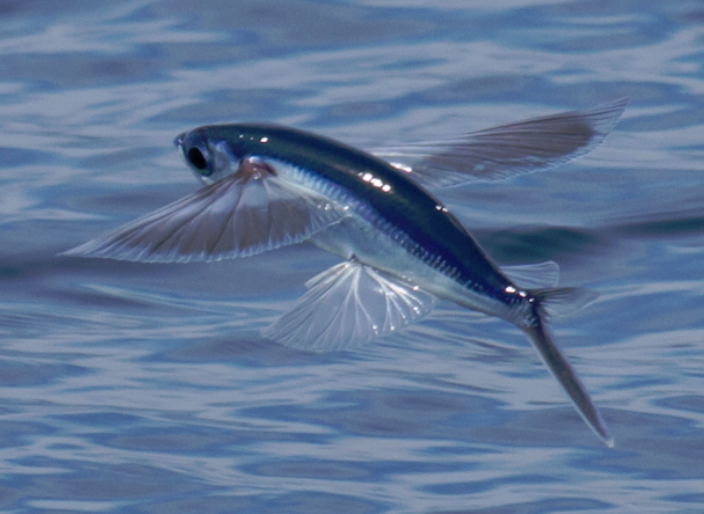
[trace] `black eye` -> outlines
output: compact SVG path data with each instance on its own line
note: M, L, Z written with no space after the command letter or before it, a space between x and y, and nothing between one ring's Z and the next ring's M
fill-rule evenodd
M202 152L198 148L194 147L188 151L187 156L188 160L194 167L200 171L204 171L207 167L207 163L205 158Z

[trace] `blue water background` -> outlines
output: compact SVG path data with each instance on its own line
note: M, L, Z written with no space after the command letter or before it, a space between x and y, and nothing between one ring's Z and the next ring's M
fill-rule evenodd
M476 513L487 514L600 513L704 513L704 6L700 1L570 0L449 1L391 0L91 1L5 0L0 11L0 512L277 513ZM499 264L558 261L562 284L593 288L600 300L574 316L554 321L555 336L585 381L617 441L609 450L587 429L518 329L443 302L426 321L354 352L316 355L285 348L264 339L258 333L304 292L304 282L338 260L306 244L249 258L212 264L156 265L60 257L56 254L194 191L198 186L171 147L174 135L201 124L251 120L277 122L315 131L361 147L442 138L519 119L592 105L626 96L632 101L608 142L582 160L553 171L448 190L442 197Z

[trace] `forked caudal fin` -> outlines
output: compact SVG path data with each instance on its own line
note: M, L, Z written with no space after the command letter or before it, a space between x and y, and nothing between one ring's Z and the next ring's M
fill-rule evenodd
M549 287L550 288L533 289L529 290L529 295L537 301L541 318L567 316L576 312L582 309L596 300L598 294L592 290L574 287L565 287L561 288Z
M610 449L614 446L614 441L598 411L577 375L567 360L554 343L548 331L540 317L536 315L532 324L526 327L522 327L524 331L544 362L561 385L586 423Z

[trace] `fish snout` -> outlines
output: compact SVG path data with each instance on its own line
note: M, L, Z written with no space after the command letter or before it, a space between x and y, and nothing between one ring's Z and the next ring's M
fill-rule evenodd
M185 139L187 133L185 132L184 132L175 137L173 141L174 146L180 150L182 150L183 143Z

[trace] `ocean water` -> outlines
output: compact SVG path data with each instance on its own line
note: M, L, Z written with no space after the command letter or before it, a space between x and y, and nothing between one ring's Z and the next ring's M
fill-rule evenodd
M409 0L259 0L188 2L181 0L92 1L4 0L0 10L0 512L270 513L621 514L704 513L704 7L699 1L656 2L585 0L431 1ZM173 136L198 125L239 121L277 122L315 131L363 148L417 140L437 139L525 118L589 106L626 96L631 102L608 142L580 161L547 172L447 190L442 197L498 264L517 264L555 260L562 268L561 283L597 290L599 301L569 318L554 320L555 337L589 388L615 438L615 449L608 449L588 430L522 335L509 324L443 303L423 322L353 352L317 354L288 349L264 339L259 332L304 293L304 282L338 260L306 244L243 259L210 264L164 265L57 257L58 253L196 190L198 185L172 149Z

